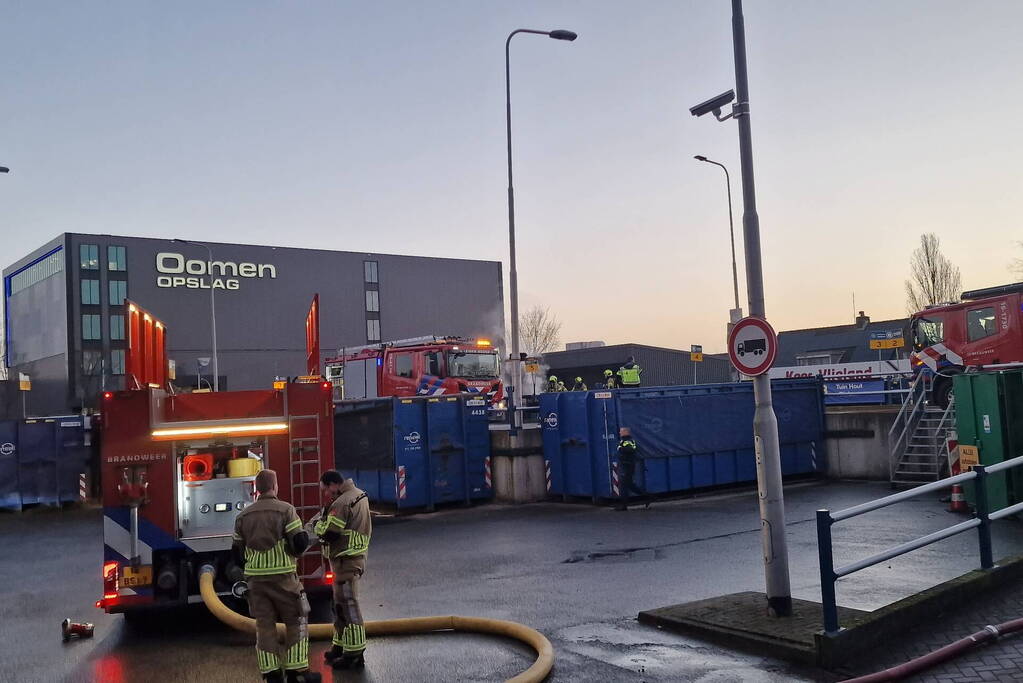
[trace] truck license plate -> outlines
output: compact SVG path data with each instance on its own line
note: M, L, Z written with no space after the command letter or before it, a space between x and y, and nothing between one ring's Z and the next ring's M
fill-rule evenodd
M124 567L120 581L120 587L129 588L152 586L152 565L144 565L137 568L126 566Z

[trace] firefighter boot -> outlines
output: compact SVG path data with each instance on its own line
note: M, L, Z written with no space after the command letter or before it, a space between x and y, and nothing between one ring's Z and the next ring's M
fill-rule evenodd
M333 645L329 650L324 653L324 659L326 663L331 664L336 660L342 657L343 653L343 648L339 645Z
M363 668L365 664L363 650L356 652L349 652L344 654L340 657L332 662L333 669L354 669Z
M276 670L263 674L263 678L266 683L285 683L284 674L280 670Z
M313 672L309 670L299 671L289 670L287 673L287 683L321 683L321 674L317 672Z

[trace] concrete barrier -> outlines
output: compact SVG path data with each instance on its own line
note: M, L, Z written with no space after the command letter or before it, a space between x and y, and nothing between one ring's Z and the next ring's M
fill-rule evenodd
M833 406L825 408L825 437L828 460L827 476L831 478L880 480L886 481L890 478L888 433L893 424L901 406Z
M538 502L547 499L545 464L542 452L541 432L538 428L517 430L514 436L508 431L491 431L492 470L495 499L500 502L521 503Z

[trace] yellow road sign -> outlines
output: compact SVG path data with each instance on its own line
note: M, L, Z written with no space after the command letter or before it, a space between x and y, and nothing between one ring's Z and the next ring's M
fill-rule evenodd
M536 374L540 372L540 365L535 362L526 362L524 366L525 372L529 374Z
M689 355L692 362L703 362L703 352L693 352Z
M960 468L962 472L971 470L974 466L979 464L979 450L977 446L959 445L959 458Z
M901 348L905 346L905 342L904 338L895 338L893 339L875 339L869 341L870 349L877 350Z

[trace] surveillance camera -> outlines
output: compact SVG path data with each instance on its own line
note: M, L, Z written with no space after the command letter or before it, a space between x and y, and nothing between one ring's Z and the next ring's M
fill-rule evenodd
M710 99L691 108L690 111L692 115L699 117L711 112L718 111L723 107L734 100L735 96L733 89L728 91Z

